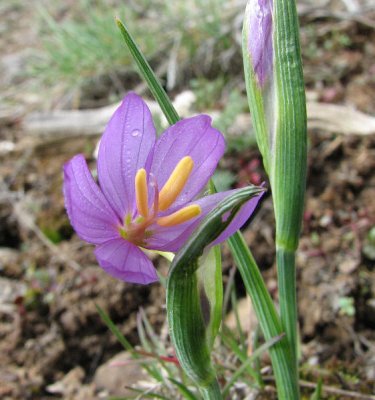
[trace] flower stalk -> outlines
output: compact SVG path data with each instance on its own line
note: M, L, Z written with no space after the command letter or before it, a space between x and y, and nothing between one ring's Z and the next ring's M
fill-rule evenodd
M301 57L300 52L298 20L295 1L285 0L276 0L274 9L275 21L275 55L276 91L279 102L277 113L279 117L277 121L274 166L272 176L272 188L274 195L274 200L276 223L276 244L280 309L281 321L290 344L293 367L295 371L296 380L298 380L297 337L298 318L297 311L296 279L295 254L299 240L303 212L307 162L307 138L306 105Z
M303 76L299 40L299 28L295 0L249 0L246 12L243 33L243 53L248 100L253 120L256 137L270 181L272 191L276 224L276 245L280 311L281 323L290 347L290 367L297 390L285 398L298 400L297 333L297 316L295 254L298 244L302 218L304 200L306 173L306 107ZM285 382L277 382L278 389L283 386Z

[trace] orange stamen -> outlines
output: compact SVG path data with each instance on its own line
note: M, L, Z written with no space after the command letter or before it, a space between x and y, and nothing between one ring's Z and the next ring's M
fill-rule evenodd
M147 179L147 175L146 170L142 168L137 171L135 178L135 184L136 204L138 212L142 217L148 218L148 196Z
M187 156L181 159L171 174L169 178L161 190L159 194L159 210L164 211L168 209L173 203L176 199L183 189L190 175L194 165L193 159L189 156Z
M169 227L177 225L185 222L201 214L201 206L194 204L185 207L167 216L158 218L156 222L159 226Z

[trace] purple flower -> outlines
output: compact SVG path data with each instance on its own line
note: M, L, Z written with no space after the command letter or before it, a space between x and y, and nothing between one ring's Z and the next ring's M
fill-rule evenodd
M272 68L273 58L272 33L272 12L273 0L249 0L247 7L248 40L248 50L251 56L253 68L258 80L259 85L263 86Z
M100 265L111 275L124 281L146 284L157 280L157 274L151 262L140 248L164 251L177 252L207 213L233 191L224 192L196 199L212 175L225 149L225 142L221 133L212 127L210 117L202 115L182 120L169 128L157 139L150 111L141 98L132 93L126 96L108 124L100 143L97 166L99 185L95 182L82 155L77 155L64 165L64 193L67 212L72 225L81 239L96 245L95 254ZM259 199L259 195L245 204L231 223L213 244L223 241L241 227L253 211Z

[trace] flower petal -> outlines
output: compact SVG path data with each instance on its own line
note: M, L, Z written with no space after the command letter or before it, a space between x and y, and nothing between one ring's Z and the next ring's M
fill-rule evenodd
M263 86L272 69L273 57L272 30L272 14L273 0L249 0L247 7L247 19L246 23L248 24L248 50L251 56L252 65L260 86Z
M122 239L113 239L102 244L95 249L95 254L100 265L107 273L116 278L127 282L143 284L148 284L157 281L158 277L152 263L144 253L136 246Z
M244 225L253 213L264 193L264 192L257 196L253 197L242 206L236 215L225 230L210 244L213 246L223 242L231 236Z
M188 238L206 215L223 200L227 197L233 194L236 190L232 190L224 192L218 193L201 198L188 204L196 204L200 206L202 210L200 216L192 220L186 222L182 224L171 227L162 227L155 224L149 228L153 233L147 243L147 248L164 251L177 252L181 248ZM238 230L243 225L244 225L254 211L259 201L263 194L252 198L243 205L229 225L218 237L211 245L215 245L224 241Z
M211 117L204 115L200 115L195 117L182 120L177 123L166 130L156 143L151 168L151 172L155 175L159 190L161 190L178 163L183 157L190 156L193 160L194 166L185 186L172 206L175 209L191 200L200 193L213 173L219 160L223 155L225 147L225 141L221 133L211 126Z
M144 101L134 93L130 93L124 99L122 103L113 115L106 128L100 143L98 157L98 177L100 186L106 198L122 220L128 212L133 213L135 209L135 190L134 186L136 172L141 168L149 169L150 155L155 143L156 137L156 132L150 111Z
M77 155L64 165L64 183L63 187L66 209L71 223L80 238L88 242L95 244L99 244L119 236L117 229L119 221L103 194L93 179L83 155Z

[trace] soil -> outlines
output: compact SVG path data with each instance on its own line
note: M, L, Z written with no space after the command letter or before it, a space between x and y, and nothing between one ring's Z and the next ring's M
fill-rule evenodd
M65 213L61 188L63 163L76 153L83 152L94 168L93 151L96 139L74 139L55 147L32 146L17 147L25 138L18 118L10 120L0 120L0 141L15 143L15 151L0 153L0 355L0 399L99 398L96 389L91 383L98 367L123 349L100 318L96 306L105 310L132 344L138 344L137 311L142 307L152 325L159 331L165 321L165 291L159 283L144 287L120 282L108 276L97 266L92 247L79 240L71 228ZM322 377L323 383L335 388L353 392L354 396L332 393L323 398L344 399L374 393L375 386L375 135L362 136L320 131L309 131L308 180L304 221L297 262L302 376L303 381L317 382ZM306 47L311 39L311 31L305 27L312 21L307 16L302 22L302 36L307 88L319 101L351 105L368 114L375 115L375 30L358 20L342 21L322 19L313 19L314 32L320 55L310 56ZM274 261L274 227L271 196L267 195L254 219L244 230L244 234L263 273L270 291L277 302L276 277ZM221 169L230 169L236 177L236 187L250 182L258 183L266 179L257 149L247 149L240 153L234 152L227 154L220 164ZM53 384L67 378L69 374L82 392L68 395L53 389ZM19 50L19 37L12 30L10 48L2 47L8 57ZM223 266L225 277L234 264L225 246ZM340 40L332 32L350 37L350 45L340 47ZM167 273L166 263L157 257L155 264L163 274ZM236 279L238 292L245 295L240 279ZM23 110L31 106L29 101L22 103ZM323 47L329 38L331 47Z

